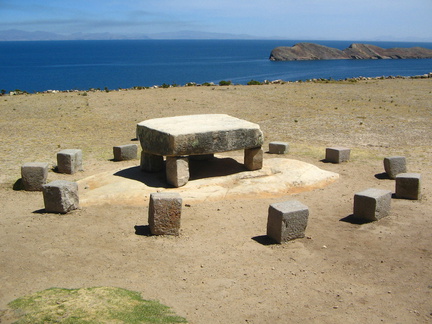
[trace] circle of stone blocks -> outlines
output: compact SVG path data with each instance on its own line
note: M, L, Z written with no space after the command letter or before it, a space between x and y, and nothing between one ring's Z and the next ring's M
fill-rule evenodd
M136 159L137 157L138 149L138 145L136 144L128 144L126 145L114 146L113 149L114 160L117 161L129 160Z
M258 170L262 168L263 164L263 149L260 147L256 147L258 148L246 149L244 151L244 164L247 169L251 171Z
M406 161L405 157L401 156L390 156L392 157L387 157L383 159L385 172L386 172L390 179L395 179L397 174L402 173L406 173Z
M57 153L57 169L58 173L73 174L78 171L82 170L82 150L78 149L66 149Z
M418 173L399 173L396 177L396 185L395 194L397 198L401 198L408 199L417 200L420 198L421 190L421 175Z
M350 151L352 151L348 148L342 147L328 147L330 148L326 148L326 153L325 160L329 162L336 163L340 163L348 161L350 158Z
M356 218L358 218L370 221L375 221L380 219L388 215L390 211L391 201L391 191L379 189L370 188L355 194L354 199L354 204L353 213Z
M182 199L178 193L170 193L163 192L159 193L152 193L150 196L148 216L148 221L151 234L156 235L179 235L182 203Z
M72 210L78 209L79 205L78 186L76 182L74 182L63 180L56 180L44 185L43 186L43 195L45 207L45 212L56 213L67 213Z
M289 152L289 145L287 142L283 142L275 141L269 143L269 153L274 154L285 154Z
M21 175L22 181L24 188L24 190L29 191L42 191L42 186L46 183L48 172L49 164L42 162L29 162L21 166Z
M304 233L308 222L309 210L307 206L296 200L276 203L270 205L268 210L267 235L278 243L280 243L298 238L302 238L306 235Z

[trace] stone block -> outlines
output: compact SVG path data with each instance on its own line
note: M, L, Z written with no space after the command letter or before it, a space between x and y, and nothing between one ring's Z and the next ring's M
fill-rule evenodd
M57 170L59 173L72 174L82 170L82 150L78 149L66 149L57 153Z
M304 233L308 222L309 210L307 206L295 200L271 204L268 211L267 231L267 235L278 243L280 243L298 238L304 237Z
M117 161L130 160L135 159L137 158L138 146L137 144L128 144L126 145L114 146L113 149L114 160Z
M256 147L258 148L246 149L244 151L244 164L247 169L251 171L261 169L263 166L263 151L261 147Z
M289 145L287 142L283 142L275 141L269 143L269 153L272 154L287 154L289 151Z
M24 190L29 191L42 191L42 187L46 182L48 174L49 164L41 162L29 162L21 166L21 175L22 181L24 188Z
M141 152L140 167L141 171L152 172L158 172L162 170L164 165L163 164L164 160L163 156L151 154L143 151Z
M348 148L342 147L328 147L330 148L326 148L326 153L325 160L329 162L336 163L340 163L348 161L350 158L350 151L352 151Z
M56 180L47 184L43 185L43 195L45 207L45 212L56 213L67 213L72 210L78 209L79 205L78 186L76 182L74 182L63 180Z
M405 157L401 156L390 156L392 157L388 157L384 158L384 167L385 171L389 177L391 179L395 179L397 174L402 173L406 173L406 161Z
M152 193L150 197L148 215L148 221L151 233L154 235L179 235L181 217L182 199L178 193L170 193L163 192L159 193Z
M395 194L397 198L399 198L416 200L420 199L421 191L421 175L418 173L400 173L396 176L395 187L396 185Z
M190 155L209 154L258 147L263 144L263 134L260 129L259 125L224 114L201 114L199 115L178 116L152 119L141 122L137 124L137 136L139 139L143 150L153 154L165 156L183 156Z
M390 211L391 201L391 191L371 188L355 194L354 199L354 206L353 211L354 217L370 221L375 221L380 219L388 215Z
M168 183L175 187L180 187L185 185L188 181L190 176L189 171L189 164L188 157L176 157L168 156L166 159L166 175Z

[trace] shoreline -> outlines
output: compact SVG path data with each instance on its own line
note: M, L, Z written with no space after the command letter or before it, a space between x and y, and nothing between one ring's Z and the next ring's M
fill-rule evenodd
M303 80L287 81L280 79L270 81L266 79L262 82L254 80L249 81L247 84L235 84L230 81L225 81L223 80L216 84L212 82L206 82L201 84L193 82L189 82L185 85L171 84L154 85L149 87L140 86L136 86L129 88L108 89L106 86L103 90L99 88L91 88L87 90L80 90L76 89L72 90L50 90L31 92L24 90L17 89L13 91L1 90L0 96L12 95L35 94L58 93L70 93L93 92L129 91L134 90L155 89L164 88L183 87L228 86L268 85L292 83L313 82L321 82L325 83L334 82L353 82L373 80L396 79L423 79L432 78L432 72L431 72L420 75L408 76L395 76L391 75L387 76L367 77L360 76L358 77L339 79L327 78L315 78Z

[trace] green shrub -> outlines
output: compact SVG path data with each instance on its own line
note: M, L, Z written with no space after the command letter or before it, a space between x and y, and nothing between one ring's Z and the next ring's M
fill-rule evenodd
M220 86L228 86L232 84L232 82L230 81L221 80L219 83Z
M262 83L258 81L254 80L250 80L247 84L248 85L262 85Z

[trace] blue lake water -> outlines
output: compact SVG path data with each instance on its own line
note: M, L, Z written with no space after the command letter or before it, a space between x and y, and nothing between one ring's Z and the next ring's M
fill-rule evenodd
M326 78L341 79L361 76L370 77L394 75L409 76L432 72L432 59L404 60L340 60L273 62L268 59L272 49L278 46L292 46L300 40L112 40L110 41L48 41L26 42L0 42L0 88L9 91L18 89L30 92L51 90L69 90L73 89L86 90L90 88L107 88L112 89L159 85L164 83L184 85L189 82L203 83L208 82L217 83L222 80L229 80L234 83L245 84L252 79L259 81L281 79L287 81L304 80L314 78ZM432 43L365 42L386 48L420 46L432 49ZM343 41L311 41L316 43L341 49L348 47L353 42Z

